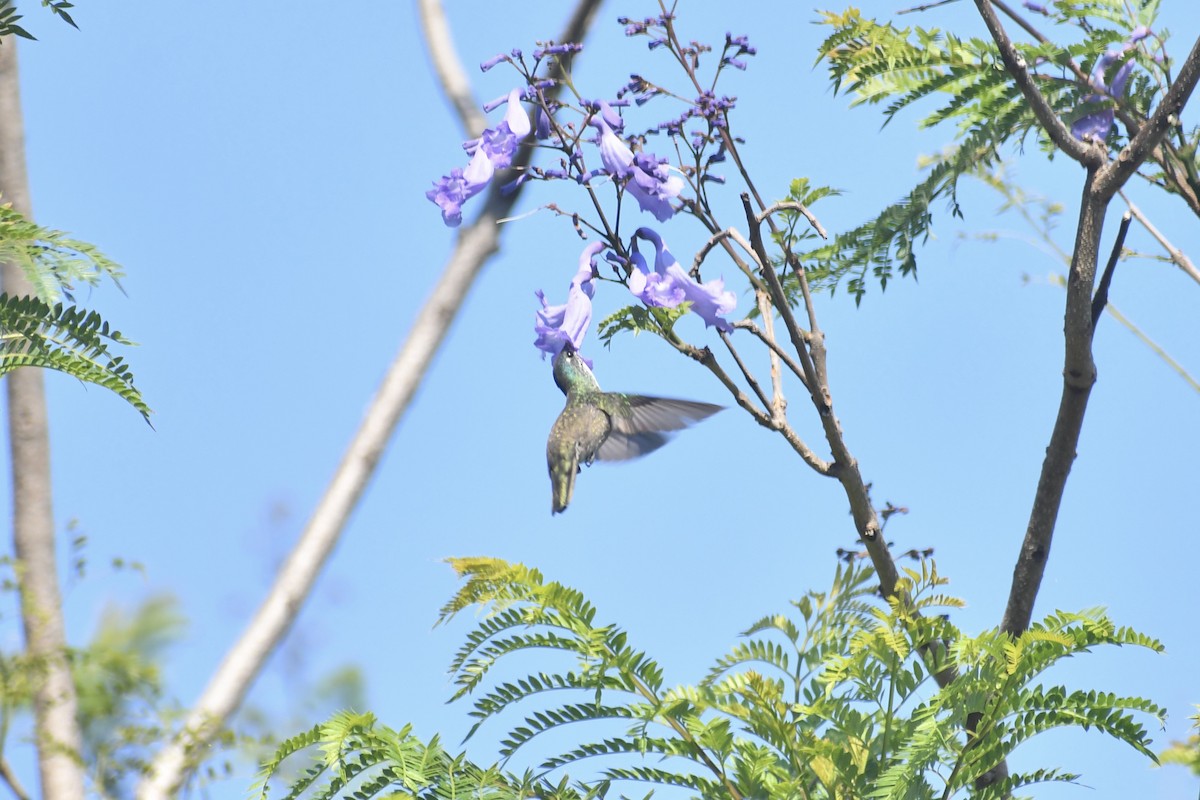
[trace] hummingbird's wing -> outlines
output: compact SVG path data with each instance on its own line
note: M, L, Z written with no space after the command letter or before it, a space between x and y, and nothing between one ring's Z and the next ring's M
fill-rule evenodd
M639 457L659 448L668 441L668 432L680 430L721 410L722 406L700 402L613 393L605 393L599 405L610 416L612 427L608 436L600 445L596 453L597 458L604 461L618 461Z

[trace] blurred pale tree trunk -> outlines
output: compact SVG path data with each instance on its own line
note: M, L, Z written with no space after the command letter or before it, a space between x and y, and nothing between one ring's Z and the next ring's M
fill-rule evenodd
M189 714L181 731L155 756L147 777L137 788L138 800L165 800L176 795L241 702L299 612L372 477L380 459L472 286L500 245L499 220L510 214L520 191L503 194L494 181L475 220L463 225L440 277L399 348L327 488L254 617L232 645ZM436 76L469 137L479 137L485 124L467 77L457 57L439 0L418 0L422 26ZM598 10L601 0L578 0L567 20L557 42L582 42ZM534 147L526 143L513 160L516 170L530 163Z
M14 551L27 653L35 667L34 703L41 796L47 800L76 800L85 794L75 690L66 656L66 641L56 562L56 545L52 501L49 434L44 385L44 370L22 367L5 376L12 477L12 516ZM25 161L23 123L20 105L16 44L11 36L0 44L0 199L28 218L32 217ZM32 294L32 287L18 265L6 262L0 265L0 284L6 293L17 296Z

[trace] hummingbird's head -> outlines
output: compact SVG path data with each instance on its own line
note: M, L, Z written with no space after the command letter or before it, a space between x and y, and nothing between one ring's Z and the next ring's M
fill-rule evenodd
M583 359L569 342L555 357L553 363L553 376L556 384L564 394L569 394L573 390L599 390L598 384L593 374Z

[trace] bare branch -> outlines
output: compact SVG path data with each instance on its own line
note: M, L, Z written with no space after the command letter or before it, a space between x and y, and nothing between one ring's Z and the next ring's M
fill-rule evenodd
M721 339L726 346L746 381L760 401L764 409L768 411L773 411L773 405L768 399L762 390L757 380L744 363L734 347L727 333L722 330L719 334Z
M769 347L769 357L772 392L771 413L776 420L784 419L786 411L786 401L783 391L781 370L780 365L781 357L776 347ZM773 308L765 291L761 290L755 290L756 303L764 324L764 337L774 341L775 337Z
M1119 194L1126 203L1130 212L1147 231L1164 249L1175 264L1196 282L1200 284L1200 272L1183 251L1175 247L1151 222L1131 200L1121 190Z
M807 380L802 369L790 356L787 352L780 347L773 336L768 336L750 320L740 320L733 323L734 327L747 330L766 344L774 354L780 357L784 363L803 384Z
M1175 81L1149 119L1121 151L1115 160L1103 166L1097 176L1096 192L1106 200L1110 200L1137 170L1145 160L1159 145L1171 127L1180 124L1179 116L1192 93L1200 76L1200 38L1196 39L1187 58L1181 65Z
M999 50L1002 61L1049 137L1058 148L1071 158L1089 167L1097 167L1105 160L1105 151L1101 145L1084 142L1074 137L1069 129L1058 117L1050 105L1038 90L1028 71L1022 55L1018 53L995 13L991 0L975 0L978 10Z
M758 222L764 221L783 210L794 210L804 216L816 233L823 239L828 239L827 233L817 218L804 204L793 201L781 201L772 205L757 215Z
M732 380L720 365L708 347L698 348L672 335L666 339L676 349L709 369L733 396L738 405L744 409L761 425L769 429L779 431L793 448L810 467L820 474L828 476L833 474L834 466L816 455L784 420L782 425L752 404L750 399Z
M5 376L12 475L12 523L22 621L27 652L38 667L33 689L37 755L42 797L46 800L75 800L84 796L84 777L81 759L82 737L78 723L75 687L67 660L67 643L58 577L52 495L49 431L43 369L21 368ZM27 218L32 218L26 167L16 45L11 40L0 44L0 196ZM21 267L7 261L0 265L0 283L6 292L16 297L35 293Z
M435 70L444 95L450 100L458 117L469 137L479 137L486 126L486 121L473 94L470 82L457 54L442 5L440 0L418 0L418 7L424 40L430 60Z
M693 264L689 273L694 279L700 280L700 267L711 251L719 244L724 245L725 251L750 281L752 286L757 290L765 290L759 277L736 253L728 244L726 240L733 240L757 263L757 255L751 246L736 228L731 227L714 233L699 250L693 260Z
M237 707L299 611L367 485L388 442L483 265L499 248L498 220L509 214L520 192L503 195L499 181L494 181L477 220L461 229L455 247L438 282L400 348L331 481L295 547L256 614L218 668L175 739L158 753L136 793L141 800L166 800L177 795L197 759ZM580 0L559 41L581 41L599 5L598 0ZM529 163L534 147L527 142L513 160L514 168Z
M16 800L32 800L30 796L14 773L8 760L0 755L0 778L10 789Z
M1108 293L1114 271L1119 260L1132 219L1131 212L1126 212L1123 216L1121 224L1108 261L1092 301L1092 334L1094 338L1096 325L1108 302Z

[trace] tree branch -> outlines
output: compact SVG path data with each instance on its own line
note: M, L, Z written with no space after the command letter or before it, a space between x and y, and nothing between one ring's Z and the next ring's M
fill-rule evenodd
M260 608L218 668L178 734L154 759L146 777L137 788L140 800L165 800L177 794L203 751L239 705L265 663L294 620L371 478L388 442L482 267L499 246L498 220L509 214L520 192L502 195L499 180L493 182L477 220L462 229L443 273L400 348L331 481ZM559 41L581 41L589 28L599 4L598 0L579 0ZM517 168L530 162L533 146L527 142L512 163ZM441 41L430 41L431 51L443 46ZM423 4L433 7L436 0L423 0ZM464 118L463 125L470 128L471 120Z
M440 0L419 0L418 7L424 40L427 45L427 52L444 95L450 100L468 138L478 137L486 126L486 120L472 91L469 79L457 54L442 5Z
M1115 161L1090 169L1082 193L1080 216L1067 284L1067 297L1064 318L1064 383L1059 409L1040 475L1026 532L1014 571L1009 597L1001 625L1002 630L1015 637L1028 628L1048 557L1067 479L1074 459L1096 371L1092 351L1094 297L1093 289L1104 217L1109 201L1156 147L1188 99L1200 75L1200 44L1198 40L1170 90L1157 110ZM984 16L988 0L976 0Z
M1070 130L1058 117L1052 108L1038 90L1028 71L1023 57L1014 47L997 16L990 0L975 0L978 10L998 48L1002 61L1045 131L1056 146L1071 158L1089 167L1097 167L1105 160L1105 152L1102 146L1081 141L1073 136Z
M17 800L32 800L31 797L25 789L13 771L10 764L6 758L0 755L0 778L9 788Z
M1095 327L1108 302L1108 293L1114 271L1119 260L1132 219L1132 215L1127 211L1123 216L1116 239L1111 250L1110 257L1103 272L1092 302L1092 334L1094 339Z
M67 645L56 561L48 421L43 370L27 367L13 371L5 378L12 471L13 536L25 643L33 664L37 666L33 693L37 751L42 797L46 800L76 800L84 796L84 777L81 759L82 737L78 723L75 687L66 657ZM0 195L27 218L32 219L25 155L15 36L0 44ZM5 292L15 296L33 295L33 290L20 266L7 262L0 265L0 282Z
M1126 203L1129 211L1147 231L1164 249L1168 254L1172 262L1196 282L1200 284L1200 272L1183 251L1175 247L1151 222L1131 200L1120 189L1119 194Z
M1107 201L1113 197L1159 145L1170 128L1180 123L1180 116L1200 77L1200 38L1197 38L1188 56L1181 66L1175 81L1149 119L1138 131L1113 161L1101 168L1096 180L1096 192Z

